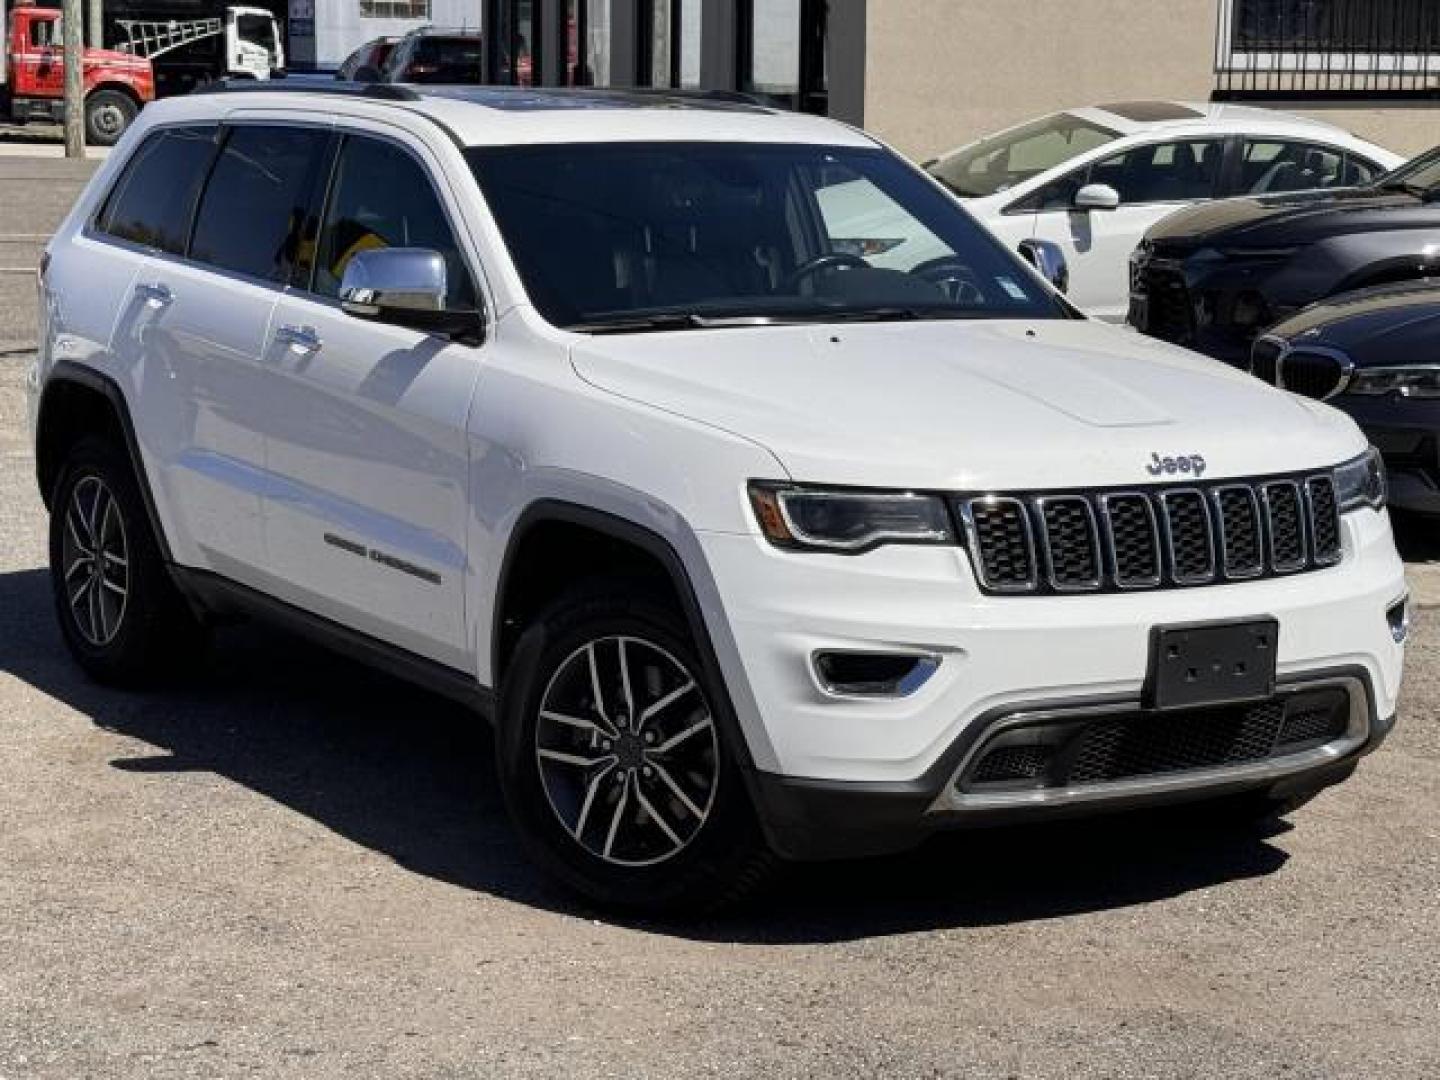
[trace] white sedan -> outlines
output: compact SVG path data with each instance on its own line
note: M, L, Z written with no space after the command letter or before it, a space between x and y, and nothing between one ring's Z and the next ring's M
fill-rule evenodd
M1012 249L1025 239L1047 240L1059 245L1070 267L1069 298L1089 315L1122 323L1128 304L1128 258L1150 226L1184 205L1220 198L1362 185L1402 163L1403 157L1327 123L1254 107L1166 102L1135 102L1073 109L1034 120L971 143L925 165L933 177L966 203L966 208ZM840 233L870 265L907 269L939 254L938 241L877 215L878 203L852 184L840 183L820 192L826 221L847 226Z

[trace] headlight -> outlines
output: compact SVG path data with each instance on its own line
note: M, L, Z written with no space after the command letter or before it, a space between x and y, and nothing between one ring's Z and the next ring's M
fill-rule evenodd
M858 553L886 543L948 543L954 541L948 513L941 498L916 493L795 487L783 484L755 482L750 485L750 497L762 531L772 543L785 548L848 553Z
M1366 453L1337 467L1333 472L1340 512L1344 513L1367 506L1377 510L1385 505L1387 497L1387 486L1385 470L1380 453L1372 446Z
M1440 397L1440 365L1407 365L1406 366L1357 369L1352 375L1346 389L1346 393L1373 396L1395 393L1403 397L1430 398Z

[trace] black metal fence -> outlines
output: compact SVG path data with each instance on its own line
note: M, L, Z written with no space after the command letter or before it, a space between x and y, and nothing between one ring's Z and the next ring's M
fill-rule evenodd
M1311 98L1440 97L1440 0L1221 0L1216 47L1216 98L1306 97Z

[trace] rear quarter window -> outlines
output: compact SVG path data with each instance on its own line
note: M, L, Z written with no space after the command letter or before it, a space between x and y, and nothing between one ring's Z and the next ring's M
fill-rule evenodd
M96 223L101 233L173 254L183 254L194 208L215 151L217 128L211 125L161 129L149 135L134 152L106 200Z

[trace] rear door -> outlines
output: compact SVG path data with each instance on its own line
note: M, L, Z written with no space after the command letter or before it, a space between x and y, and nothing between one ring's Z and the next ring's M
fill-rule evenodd
M420 140L380 125L343 132L315 245L314 265L280 301L265 345L264 364L272 379L267 531L271 562L283 599L455 668L473 669L473 650L467 648L463 605L469 481L468 411L486 349L416 330L357 319L339 309L339 287L347 263L356 252L386 247L421 247L446 256L450 307L477 307L476 276L461 245L456 202L439 166Z
M300 224L324 165L330 137L328 129L275 124L239 124L222 127L181 255L157 250L139 272L134 302L117 332L136 362L145 366L144 429L154 445L160 478L179 523L184 560L262 589L269 581L261 511L271 387L261 360L274 305L298 258Z

